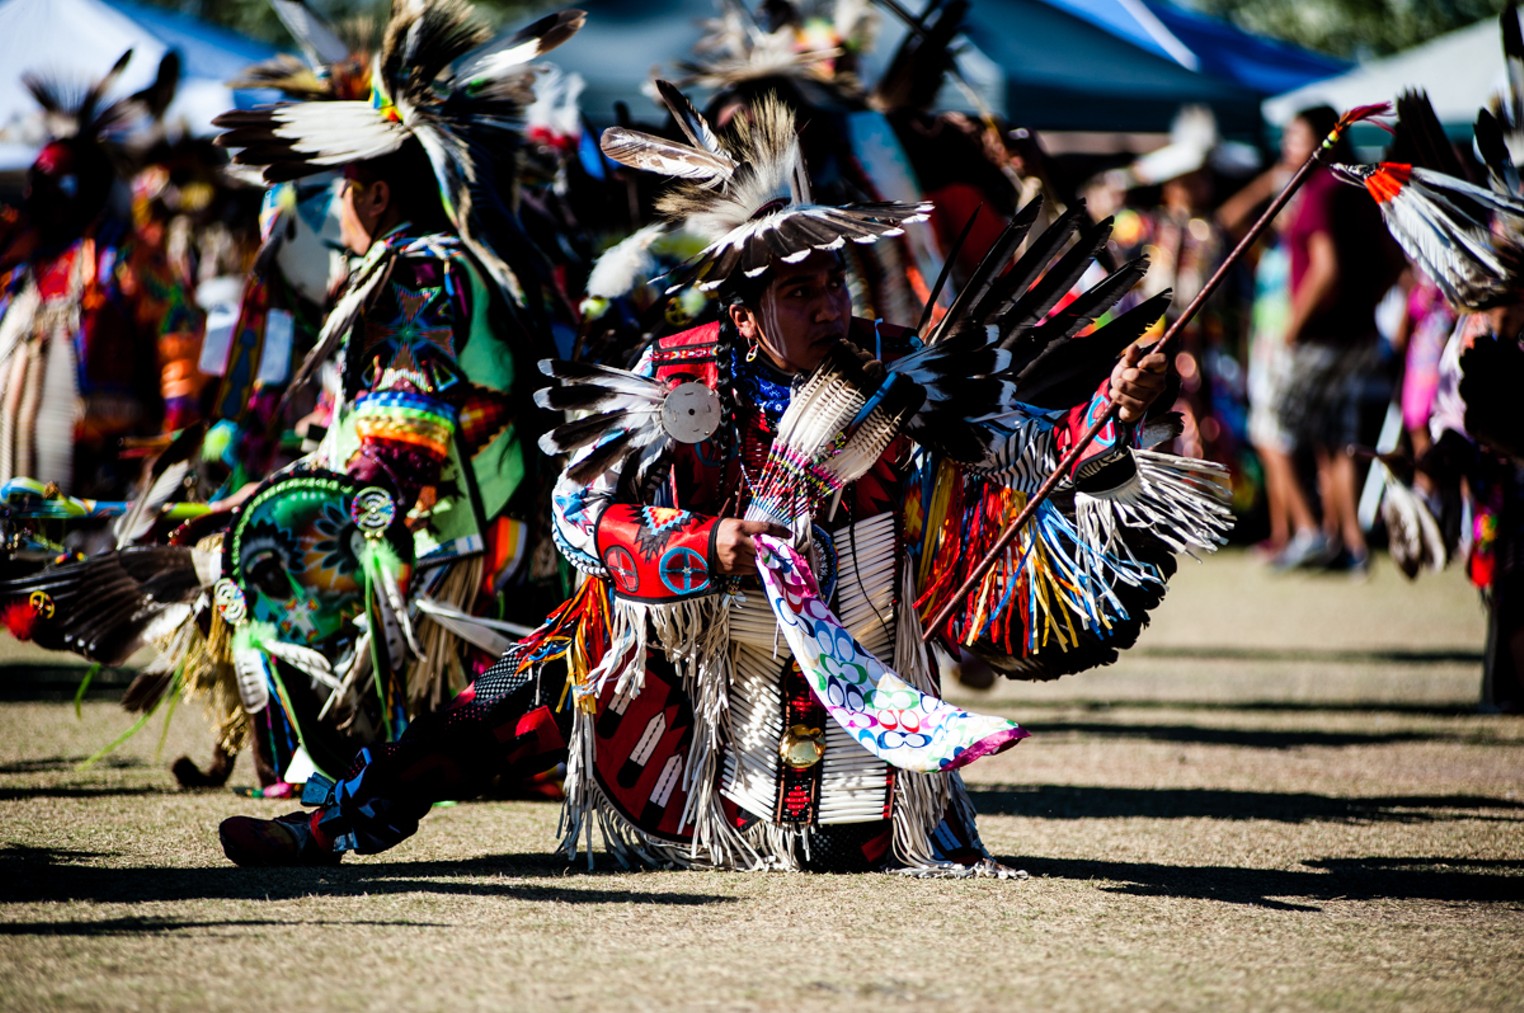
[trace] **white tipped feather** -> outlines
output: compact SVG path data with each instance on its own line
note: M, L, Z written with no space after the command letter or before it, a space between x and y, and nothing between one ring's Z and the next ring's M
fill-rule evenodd
M245 710L248 714L258 714L269 704L269 681L266 655L258 649L237 649L231 654L238 691Z
M1521 281L1517 273L1524 245L1524 202L1456 178L1422 168L1384 163L1377 165L1333 166L1335 173L1348 182L1364 186L1377 201L1388 230L1408 254L1436 281L1452 304L1465 309L1482 309L1516 297Z
M585 24L586 14L579 10L566 10L549 15L509 36L485 44L463 58L456 70L455 77L463 81L472 82L509 73L538 57L555 49L578 31Z

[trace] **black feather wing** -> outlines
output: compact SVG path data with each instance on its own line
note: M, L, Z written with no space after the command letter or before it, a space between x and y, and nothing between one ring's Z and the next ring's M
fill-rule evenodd
M39 615L31 638L46 649L71 651L93 661L115 666L124 662L143 644L142 638L149 624L170 607L187 605L203 592L191 548L157 546L117 550L47 568L37 574L0 582L0 600L27 602L39 591L51 604L51 615Z

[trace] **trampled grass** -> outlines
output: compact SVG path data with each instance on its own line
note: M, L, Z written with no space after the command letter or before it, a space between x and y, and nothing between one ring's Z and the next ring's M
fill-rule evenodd
M0 704L0 1009L901 1009L1505 1009L1524 1003L1524 719L1474 715L1482 624L1474 596L1454 574L1408 586L1388 568L1365 586L1328 578L1268 578L1238 554L1188 566L1140 648L1113 668L1043 686L1004 685L989 694L953 691L959 701L1012 714L1035 731L1032 739L967 771L988 847L1033 877L1025 881L913 881L897 877L584 872L553 856L555 806L487 801L437 809L417 836L393 851L326 870L243 871L226 865L215 842L215 823L234 812L283 813L290 805L176 791L165 766L183 751L203 759L208 744L198 714L181 711L157 760L155 726L88 772L75 765L129 723L111 703L89 702L79 722L67 703Z

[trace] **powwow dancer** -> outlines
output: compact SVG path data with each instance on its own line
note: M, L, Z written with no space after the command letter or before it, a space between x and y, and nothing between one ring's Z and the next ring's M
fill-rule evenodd
M232 494L279 464L279 432L318 400L313 391L287 392L297 368L317 340L330 294L341 286L347 272L338 209L340 191L346 184L338 171L327 171L273 184L266 189L259 217L261 246L243 287L236 322L226 333L209 334L203 361L220 378L212 407L219 431L212 439L229 447L223 454L231 473L224 492ZM248 89L273 89L292 102L370 101L371 70L379 43L379 26L369 19L334 27L298 0L272 0L272 6L297 42L303 58L284 54L247 68L231 86Z
M1468 180L1424 95L1405 99L1394 145L1408 160L1334 168L1346 181L1363 186L1376 201L1389 231L1417 266L1431 278L1460 317L1441 359L1439 385L1429 431L1434 445L1415 462L1420 490L1389 480L1383 508L1394 559L1410 574L1443 568L1455 550L1447 509L1434 505L1457 500L1462 488L1471 496L1474 518L1467 571L1487 603L1488 627L1481 698L1484 710L1524 713L1524 428L1520 427L1514 391L1524 375L1524 195L1516 162L1519 96L1505 96L1502 121L1484 108L1479 114L1473 134L1487 174L1484 184ZM1517 9L1510 4L1501 15L1505 53L1513 81L1524 68L1524 47Z
M235 685L247 713L272 717L257 733L268 737L281 775L300 784L312 764L336 770L360 745L396 736L411 716L444 702L466 679L461 655L467 642L498 655L508 642L499 629L470 617L472 605L520 568L536 497L532 380L520 363L544 353L528 320L540 314L532 276L513 265L531 254L506 242L503 223L510 219L517 116L531 96L534 71L527 61L563 42L581 27L581 12L552 14L514 36L493 41L466 6L453 0L398 1L371 73L371 94L366 100L297 102L222 117L223 142L275 183L342 167L341 219L344 242L359 260L294 381L298 386L332 358L338 363L333 420L317 452L264 482L227 519L224 531L200 526L182 533L182 545L118 551L109 557L60 566L10 591L25 600L41 591L50 606L34 623L37 638L95 657L123 658L146 639L160 647L172 694L190 678Z
M146 116L161 114L173 97L180 73L177 58L166 57L151 88L115 102L107 99L132 55L128 50L104 77L82 91L30 73L23 80L42 108L51 138L28 170L25 196L19 212L6 212L0 244L0 436L0 482L25 476L75 495L120 499L134 473L120 462L118 443L125 436L146 436L193 421L200 384L193 368L204 322L186 287L170 268L163 247L143 240L118 208L124 203L123 151L111 149L123 133Z
M727 308L723 321L660 340L633 372L563 362L541 366L563 382L539 395L546 407L590 413L546 435L545 449L572 454L555 492L555 533L564 553L588 576L580 591L442 712L415 722L397 743L364 751L337 784L309 781L306 800L319 808L272 820L232 817L219 830L225 853L238 864L328 863L346 851L381 852L410 835L433 801L475 795L493 775L554 754L570 757L563 846L570 857L600 834L619 862L739 869L859 870L893 866L928 874L1001 873L982 849L957 767L1027 736L1013 721L967 713L936 699L936 674L921 643L917 592L945 577L918 578L916 565L964 539L966 523L998 524L1091 413L1118 399L1128 420L1075 472L1075 482L988 580L973 618L956 622L953 635L976 642L1001 625L989 648L1048 673L1066 668L1062 657L1134 633L1163 587L1166 544L1210 548L1229 522L1212 466L1129 452L1130 430L1163 386L1163 357L1115 356L1150 322L1135 312L1082 339L1072 338L1134 282L1143 266L1130 265L1059 312L1051 311L1092 257L1095 246L1060 251L1073 228L1042 234L1025 257L1001 274L1038 212L1027 207L929 344L902 329L852 317L838 247L871 242L927 212L924 204L811 204L790 112L770 99L749 107L722 139L672 87L658 84L692 146L613 127L602 140L611 158L687 178L663 208L713 240L681 279L718 290ZM968 514L906 506L947 461L962 462L950 481ZM1038 409L1016 399L1027 381L1061 407ZM1125 601L1122 584L1149 588L1150 602Z

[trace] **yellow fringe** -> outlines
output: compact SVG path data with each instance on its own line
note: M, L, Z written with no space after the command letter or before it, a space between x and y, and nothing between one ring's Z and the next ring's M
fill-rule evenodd
M215 730L219 747L232 756L248 745L252 731L251 721L243 705L232 663L232 630L217 610L213 607L207 634L203 635L193 620L189 621L182 664L182 697L188 701L199 699L203 701ZM197 550L215 554L222 553L223 533L216 533L200 540L196 546Z

